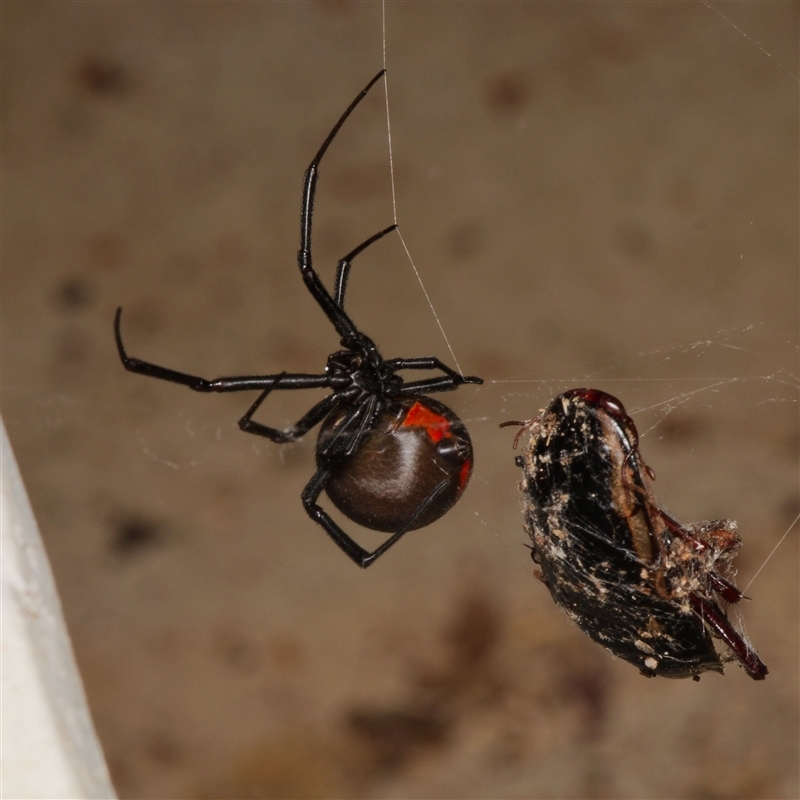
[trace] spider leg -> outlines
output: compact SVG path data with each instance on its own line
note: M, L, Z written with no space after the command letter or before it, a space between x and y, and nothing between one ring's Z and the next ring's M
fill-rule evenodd
M331 386L327 375L296 374L284 373L262 376L237 376L216 378L211 380L181 372L128 356L123 344L120 330L121 308L117 308L114 325L117 348L122 363L126 370L187 386L194 391L203 392L228 392L252 390L256 389L271 390L280 382L280 389L292 389L325 388Z
M331 469L320 468L305 487L302 494L302 502L309 517L322 527L346 555L360 567L366 568L387 551L411 529L416 521L430 506L439 494L446 489L449 481L442 481L418 508L403 527L372 552L366 550L341 529L338 525L316 502L331 475Z
M454 389L465 383L483 384L483 379L476 376L464 376L446 365L438 357L416 357L414 358L398 358L388 359L386 363L395 371L403 369L439 369L452 384L449 388ZM406 384L406 386L426 386L426 380ZM442 378L434 378L429 380L438 381ZM430 391L438 391L441 389L434 389Z
M397 224L393 224L372 236L352 251L338 262L337 270L334 287L334 301L342 310L344 306L344 298L349 277L349 272L355 257L368 247L385 236L397 228Z
M352 456L358 449L369 432L373 421L382 408L380 401L374 396L370 396L356 407L338 426L333 434L327 442L323 444L318 442L317 449L318 456L328 459L328 463L338 463Z
M454 390L464 383L483 383L482 379L471 376L467 376L456 381L448 376L443 376L405 383L396 393L401 396L410 395L427 394Z
M361 101L372 87L384 74L386 70L381 70L356 97L341 116L324 141L305 173L301 208L300 247L298 254L298 265L307 288L332 323L342 339L357 334L357 327L325 288L313 268L311 246L313 212L320 161L341 127L355 108Z
M733 628L727 618L716 605L694 594L689 594L689 601L695 613L712 629L712 631L728 645L742 664L750 677L756 680L763 680L768 673L768 669L752 649Z
M357 432L351 436L348 446L344 449L344 455L347 459L356 452L366 437L368 436L377 417L379 417L383 407L383 403L377 397L373 395L359 407L360 423ZM357 415L354 415L354 421Z
M280 375L274 386L264 390L254 402L244 416L239 420L238 425L242 431L267 438L276 443L286 443L293 442L301 438L328 415L339 402L336 394L329 395L315 405L291 428L284 430L273 428L254 421L250 419L273 389L280 389L281 377Z

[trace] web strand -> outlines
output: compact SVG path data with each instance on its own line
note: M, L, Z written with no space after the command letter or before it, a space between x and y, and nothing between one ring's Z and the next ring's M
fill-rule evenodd
M787 537L792 530L793 530L800 519L800 514L798 514L786 531L759 568L742 591L743 595L746 592Z
M752 43L767 56L773 58L772 54L765 49L759 41L748 35L731 20L709 2L703 0L703 5L714 12L734 28L740 34L746 39ZM784 67L781 63L776 60L775 63L782 71L796 82L800 84L800 79L795 75Z
M393 222L397 227L396 231L411 266L418 281L458 372L463 376L463 372L441 322L423 282L421 276L403 236L398 222L394 168L388 90L388 72L384 71L384 78L387 131L393 215ZM386 41L386 9L385 0L382 0L382 43L383 69L387 70Z
M798 379L782 367L773 374L749 376L745 378L738 376L713 379L679 376L667 378L638 377L632 378L602 376L616 382L710 382L709 385L686 391L654 405L637 410L637 412L662 408L666 409L665 415L697 395L723 386L748 380L775 381L798 389ZM386 119L391 185L393 220L397 227L397 234L438 326L458 372L463 375L462 371L416 265L400 229L398 221L395 177L388 91L388 70L384 75ZM796 82L800 83L800 79L786 68L758 41L747 34L708 0L702 0L704 6L716 14L765 55L772 59L777 67ZM601 376L581 376L573 379L541 378L526 378L491 380L486 382L498 386L512 385L565 383L581 383ZM744 588L743 593L747 591L800 521L799 513ZM387 71L386 1L382 0L382 52L383 68ZM692 349L705 345L710 346L713 341L707 340L674 347ZM721 346L748 352L745 348L739 347L723 342L717 342ZM657 350L650 353L640 353L639 357L651 356L661 351ZM658 422L642 433L642 437L657 427ZM788 380L778 378L781 373L790 376ZM717 331L719 336L731 331Z

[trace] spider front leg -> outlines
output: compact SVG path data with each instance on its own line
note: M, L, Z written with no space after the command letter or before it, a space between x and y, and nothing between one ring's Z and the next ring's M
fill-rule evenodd
M476 376L465 376L449 367L437 357L416 357L414 358L398 358L388 359L386 363L390 365L394 371L405 369L415 369L424 370L437 369L444 373L441 377L428 379L407 383L403 388L403 394L409 393L409 389L413 390L424 389L426 393L454 389L463 384L483 384L484 380Z
M328 375L319 375L282 373L273 375L222 377L210 380L161 366L129 356L123 344L120 327L122 309L118 308L115 316L114 325L115 336L119 357L125 369L132 372L187 386L196 392L232 392L258 389L270 391L280 381L282 389L295 389L324 388L330 385Z
M355 336L359 331L330 293L326 290L314 269L311 248L312 222L320 162L331 143L346 120L367 94L372 87L385 73L385 68L375 75L350 104L331 130L305 172L302 194L300 229L300 248L297 255L299 269L307 288L342 338ZM349 255L350 259L394 228L392 227L372 237ZM349 266L340 265L337 276L343 297Z
M322 527L346 555L360 567L366 568L393 546L411 529L419 518L447 487L447 481L443 481L416 510L403 527L372 552L366 550L345 533L326 511L319 506L316 501L333 474L332 469L323 467L316 472L303 491L301 496L304 507L309 517Z

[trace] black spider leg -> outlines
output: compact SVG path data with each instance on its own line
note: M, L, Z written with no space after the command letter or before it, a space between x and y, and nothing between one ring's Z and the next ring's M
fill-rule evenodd
M194 391L203 392L232 392L258 389L271 391L280 381L280 389L297 389L324 388L332 386L330 376L294 373L280 373L275 375L222 377L211 380L181 372L128 356L123 344L120 330L121 308L117 308L114 325L117 348L122 363L126 370L187 386Z
M337 445L336 450L340 449L343 457L347 460L355 454L372 429L375 422L381 415L384 405L382 400L377 395L370 395L365 401L360 404L356 410L341 427L341 432L333 441L338 442L339 436L345 439L346 444L342 449ZM358 429L348 435L346 430L354 424L358 422ZM325 453L329 452L326 448Z
M298 263L305 283L310 292L333 324L340 336L349 343L357 341L368 345L377 352L374 345L361 333L324 287L312 267L311 250L311 236L313 209L320 160L345 121L369 90L385 74L383 69L367 85L351 103L328 135L305 173L301 219L301 248L298 254ZM115 316L115 335L120 359L127 370L187 386L195 391L212 392L243 391L253 389L272 389L280 378L281 389L297 389L326 387L331 386L326 375L286 374L262 376L242 376L224 377L211 380L181 372L128 356L123 345L120 330L121 307ZM351 254L351 258L392 230L386 229L368 240Z
M340 402L339 396L334 393L324 398L316 404L292 427L284 430L276 429L254 421L250 419L273 389L280 389L287 388L282 385L286 372L278 376L274 384L262 392L243 416L238 423L241 431L265 437L276 443L289 443L298 440L325 418Z
M383 409L383 403L377 395L368 395L352 409L338 422L336 429L325 444L317 443L317 457L323 458L330 464L340 465L353 456L371 432L375 419L379 418Z
M436 357L416 357L414 358L397 358L389 359L385 362L395 371L406 369L438 369L443 372L443 376L406 383L400 390L400 394L424 394L452 390L465 383L483 384L483 379L476 376L464 376L449 367Z
M313 213L320 162L331 143L348 117L373 86L384 74L386 70L381 70L354 99L331 130L307 169L304 177L303 196L301 208L301 238L298 263L303 279L309 291L333 324L345 347L355 347L363 352L372 354L376 360L381 360L374 343L360 331L344 310L343 303L352 260L365 249L396 228L392 225L369 238L341 260L338 265L333 296L326 289L314 269L311 249ZM447 375L447 379L431 379L430 383L422 381L416 383L423 393L451 390L464 383L483 383L482 379L472 376L465 378L436 359L394 359L387 362L395 369L424 369L439 368Z
M252 420L252 417L270 393L276 389L283 389L282 383L284 374L278 376L275 385L263 391L239 421L239 426L242 431L267 438L276 443L291 443L301 438L320 422L343 401L339 395L335 393L324 398L316 404L292 427L284 430L273 428ZM319 455L329 455L332 450L336 451L336 458L347 458L353 455L369 432L374 417L383 407L376 396L370 396L353 410L343 421L324 449L319 448Z
M419 507L401 530L396 533L373 552L367 551L346 534L316 502L332 473L331 468L320 468L306 486L301 496L304 507L310 518L322 527L339 547L359 566L366 568L401 538L413 525L420 515L426 511L441 491L447 487L449 481L443 481ZM268 438L275 442L291 442L305 434L331 412L341 401L336 394L330 395L318 403L291 428L283 431L254 422L251 418L273 388L281 388L282 376L278 376L274 386L264 390L238 423L243 431ZM372 396L357 407L346 419L341 430L333 437L328 449L339 449L343 458L350 457L358 448L368 432L374 410L380 403L376 397ZM357 423L359 428L353 430Z
M332 472L329 468L320 468L306 486L301 495L303 504L309 516L322 527L346 555L360 567L367 568L402 538L413 526L416 521L431 505L448 484L447 480L442 481L426 499L421 503L403 527L372 552L366 550L341 529L338 525L316 502L331 476Z
M353 261L357 255L377 241L393 231L397 228L397 224L392 225L375 234L357 247L338 262L336 276L334 286L334 302L344 311L344 298L349 278L349 274Z
M336 329L346 346L353 341L363 342L366 338L325 288L317 274L313 269L311 247L313 211L320 163L323 156L343 124L372 87L384 74L386 70L381 70L354 99L331 130L307 169L304 178L300 231L300 248L298 252L298 265L307 288ZM390 231L388 229L368 240L351 255L356 254ZM347 268L341 268L345 274L343 283L346 283Z

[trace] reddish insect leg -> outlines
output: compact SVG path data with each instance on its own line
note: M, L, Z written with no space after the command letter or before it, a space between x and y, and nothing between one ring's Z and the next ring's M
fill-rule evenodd
M709 572L708 577L711 588L729 603L736 603L744 596L737 588L713 572Z
M693 609L704 622L709 625L713 632L728 645L742 664L749 675L756 680L763 680L768 673L768 669L756 654L733 628L728 620L717 606L694 594L690 594L689 599Z

